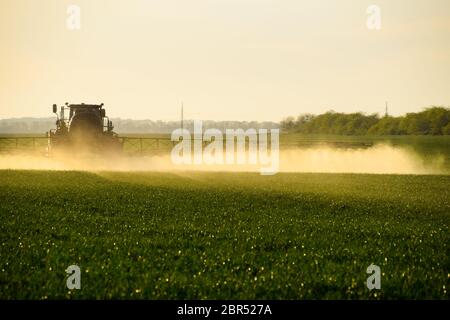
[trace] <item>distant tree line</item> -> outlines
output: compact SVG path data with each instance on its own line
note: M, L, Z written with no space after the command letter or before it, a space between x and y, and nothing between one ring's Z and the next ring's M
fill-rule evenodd
M450 109L445 107L430 107L421 112L415 113L407 113L406 115L397 117L387 116L381 117L377 114L366 115L360 112L347 114L330 111L320 115L302 114L296 118L292 117L288 117L281 122L281 128L286 132L293 132L311 134L361 135L371 134L376 135L450 135Z
M125 134L128 133L171 133L172 131L181 127L180 121L166 121L138 120L116 119L112 119L115 128L114 131ZM264 128L270 129L275 128L279 128L279 123L275 122L240 121L221 121L203 120L202 122L203 130L212 128L222 130L224 133L226 129L236 129L240 128L245 130L249 128L259 129ZM184 120L183 127L193 132L193 120Z
M169 134L174 130L180 128L181 124L180 121L140 120L113 118L114 131L120 134ZM49 117L45 118L22 118L0 119L0 134L43 134L51 129L56 127L56 117ZM215 128L220 130L241 128L245 130L249 128L257 129L262 128L270 129L275 128L279 128L279 123L275 122L238 121L219 121L203 120L203 129ZM183 126L187 129L193 131L193 120L185 120Z
M240 128L244 129L253 128L257 129L262 128L270 129L279 127L286 132L292 132L316 134L359 135L371 134L376 135L450 135L450 109L443 107L430 107L421 112L415 113L409 113L403 116L396 117L388 116L381 117L377 114L367 115L360 113L352 113L348 114L331 111L320 115L302 114L296 118L288 117L279 123L275 122L235 121L203 121L203 129L214 128L222 130ZM143 133L169 133L180 127L180 121L169 121L137 120L113 118L114 131L120 134ZM0 119L0 134L43 134L55 126L56 117L46 118L26 118ZM183 123L185 128L192 130L193 120L187 120Z

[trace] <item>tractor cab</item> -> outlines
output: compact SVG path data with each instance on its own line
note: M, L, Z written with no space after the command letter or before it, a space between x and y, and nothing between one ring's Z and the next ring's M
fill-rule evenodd
M49 140L49 150L62 149L73 152L83 149L88 149L94 152L101 152L112 149L117 150L119 144L121 150L121 145L117 136L113 131L114 127L107 116L102 104L66 104L61 106L59 112L56 104L53 105L53 113L57 115L56 125L56 129L51 130L48 134Z
M113 132L113 127L112 123L106 115L106 111L103 108L103 104L96 105L94 104L69 104L67 102L65 106L61 106L59 116L56 103L53 106L53 111L57 116L57 127L56 132L59 129L65 130L66 129L70 132L75 133L78 131L85 131L98 133L105 132ZM68 110L68 117L66 117L67 112Z

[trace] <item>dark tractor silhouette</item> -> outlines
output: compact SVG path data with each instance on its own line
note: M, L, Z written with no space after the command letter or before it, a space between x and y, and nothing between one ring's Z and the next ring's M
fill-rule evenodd
M98 105L92 104L69 104L67 102L65 106L61 106L59 115L56 104L53 105L53 113L57 114L56 129L49 130L48 135L49 140L48 147L48 155L62 152L72 154L84 153L97 154L121 153L122 149L122 145L116 133L113 132L113 127L112 123L107 116L102 104ZM66 113L68 111L68 118Z

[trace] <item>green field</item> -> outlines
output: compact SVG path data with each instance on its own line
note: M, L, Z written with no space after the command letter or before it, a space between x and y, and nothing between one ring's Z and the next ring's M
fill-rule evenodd
M449 249L450 195L450 176L364 175L342 174L279 174L270 177L247 173L102 173L42 171L4 171L0 172L0 299L106 298L195 299L231 298L238 299L303 299L308 298L331 299L363 299L426 298L449 299L450 267ZM368 290L366 286L366 268L373 263L382 268L381 290ZM82 271L81 290L68 291L65 270L71 264L79 265Z

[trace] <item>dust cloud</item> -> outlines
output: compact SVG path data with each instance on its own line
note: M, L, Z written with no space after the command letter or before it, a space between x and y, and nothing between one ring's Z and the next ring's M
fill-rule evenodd
M445 174L444 159L439 157L426 161L413 151L405 148L395 147L388 145L376 145L369 148L353 148L313 147L300 149L280 150L280 165L279 172L355 173L390 174ZM120 156L103 158L99 157L74 157L69 155L56 157L48 157L36 155L0 155L0 169L53 170L111 171L216 171L239 172L257 172L261 169L261 165L176 165L172 163L169 151L167 155L142 156L138 157Z

